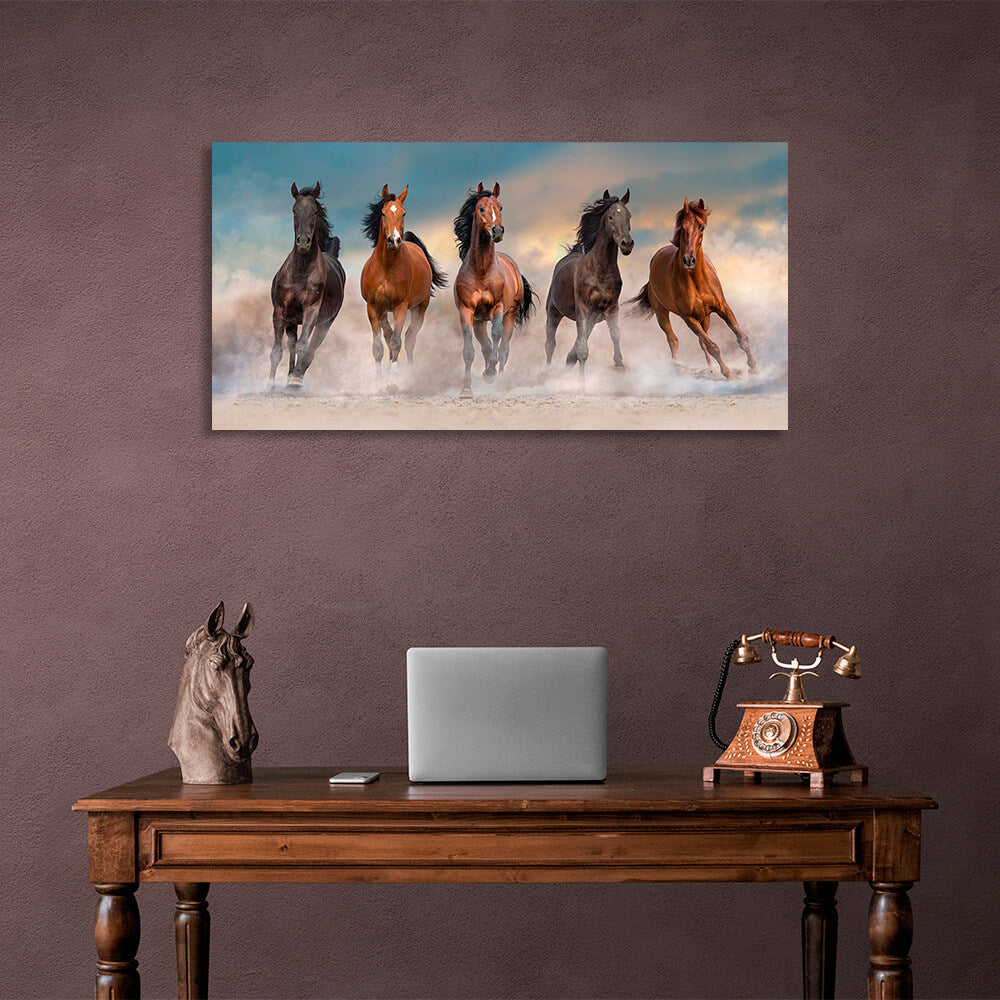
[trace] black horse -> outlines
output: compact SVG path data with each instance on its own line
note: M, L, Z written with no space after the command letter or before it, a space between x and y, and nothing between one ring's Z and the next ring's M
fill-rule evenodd
M301 387L304 375L343 304L345 285L345 271L339 260L340 239L330 235L330 226L325 209L319 202L320 186L318 180L313 187L299 190L294 182L291 186L295 242L292 249L273 279L271 289L274 341L270 355L269 387L273 387L277 367L282 355L283 336L287 335L289 344L289 364L287 385L291 388ZM297 335L301 323L301 336Z
M567 365L578 363L582 378L589 352L588 341L593 327L602 320L607 321L614 347L614 366L623 369L618 320L618 301L623 286L618 263L618 251L627 256L635 246L630 231L630 213L627 207L630 197L630 188L622 197L612 196L606 188L601 198L585 206L577 230L577 240L555 267L546 302L546 359L550 364L556 345L556 329L563 318L575 320L577 328L576 343L567 356Z

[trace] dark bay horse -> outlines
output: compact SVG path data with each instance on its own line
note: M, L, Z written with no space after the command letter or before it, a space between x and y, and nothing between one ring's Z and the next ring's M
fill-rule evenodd
M274 340L270 356L269 387L273 387L278 364L281 358L283 336L287 336L289 349L288 387L301 387L304 375L342 306L345 286L345 272L339 260L340 239L330 235L330 226L325 209L319 202L320 186L318 180L313 187L299 190L294 182L290 187L293 199L294 245L272 282L271 292ZM297 336L297 328L301 324L301 335Z
M563 317L575 321L577 328L576 343L567 356L567 365L578 363L582 379L589 351L589 337L595 325L602 320L607 322L613 343L615 368L623 368L618 317L622 281L618 263L618 252L628 256L635 245L630 233L629 188L622 197L612 196L606 188L601 198L585 206L577 230L577 241L555 266L546 302L546 360L551 363L556 344L556 331Z
M471 396L471 366L475 356L473 333L480 344L485 362L484 378L491 380L498 370L503 371L509 355L509 342L515 327L523 324L531 314L536 296L531 286L511 257L495 250L495 244L503 239L502 207L499 201L500 186L497 181L491 193L480 183L477 191L470 191L453 224L462 263L454 283L454 296L460 319L465 367L462 396Z
M710 211L702 200L690 202L685 198L683 207L677 214L672 242L655 253L650 262L649 280L633 301L640 312L654 315L666 336L673 360L677 357L678 340L671 327L669 313L673 312L681 317L697 337L710 367L712 357L716 360L724 377L732 378L731 372L722 359L719 347L707 336L711 313L717 313L735 334L739 346L746 354L749 371L756 371L756 364L751 352L749 340L742 330L726 300L716 270L702 248L704 231Z
M394 384L398 370L398 356L404 341L407 359L412 362L415 342L435 288L443 288L448 281L421 240L413 233L405 230L405 202L408 192L408 185L397 198L384 184L380 197L370 203L361 230L375 249L361 271L360 285L373 335L372 352L379 372L384 352L382 334L389 348L390 386ZM404 335L403 326L408 312L409 322Z
M241 642L252 632L254 621L253 608L246 604L231 634L223 630L224 606L221 600L204 624L189 636L185 649L185 663L168 744L179 759L184 783L211 784L243 783L251 780L251 756L257 745L258 735L248 707L249 673L254 661Z

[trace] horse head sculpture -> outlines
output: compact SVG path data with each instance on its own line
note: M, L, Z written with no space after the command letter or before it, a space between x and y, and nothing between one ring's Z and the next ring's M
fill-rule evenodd
M221 600L205 623L193 632L185 644L186 657L168 745L179 761L184 782L195 784L238 784L252 781L251 756L258 743L258 735L248 708L249 672L254 661L241 642L251 633L254 622L253 608L246 603L232 634L223 630L224 606Z

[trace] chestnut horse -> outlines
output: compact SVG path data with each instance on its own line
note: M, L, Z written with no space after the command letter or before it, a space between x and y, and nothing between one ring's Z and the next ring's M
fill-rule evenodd
M454 283L454 296L460 319L465 367L462 396L471 396L471 366L475 356L473 333L480 344L485 362L484 376L489 382L495 375L498 367L503 371L509 355L509 342L515 327L523 324L531 314L536 296L531 286L511 257L495 250L495 244L503 239L502 207L499 201L500 186L497 181L491 193L480 183L477 191L470 191L453 224L462 264Z
M556 330L563 317L575 321L577 329L576 343L567 356L567 365L578 363L582 379L587 358L589 337L595 325L602 320L607 322L613 344L615 368L623 368L618 320L619 303L622 281L618 263L618 252L628 256L635 245L630 233L629 188L622 197L612 196L606 188L602 197L584 208L577 230L577 240L566 255L555 265L546 303L546 361L551 363L556 344Z
M650 262L649 280L633 301L640 312L654 315L667 338L672 357L676 361L678 340L671 327L669 313L673 312L681 317L697 337L710 367L712 357L716 360L724 377L732 378L731 372L722 359L719 347L707 336L711 312L717 313L735 334L739 346L746 354L749 371L757 371L748 340L726 300L716 270L702 248L703 235L710 211L702 200L689 203L685 197L683 208L678 212L672 242L655 253Z
M269 388L273 388L276 370L282 355L282 337L287 335L289 346L288 388L301 388L304 375L343 304L346 274L339 261L340 239L330 236L330 226L325 209L319 202L320 186L318 180L314 186L301 191L292 183L294 238L293 248L272 281L271 292L274 340L270 355ZM301 335L297 337L298 324L302 326Z
M371 203L362 224L362 231L375 249L362 269L360 285L373 335L372 352L379 373L384 352L380 331L389 347L390 386L396 381L399 353L404 341L407 359L412 363L414 346L434 289L444 287L448 281L419 238L404 228L405 210L404 205L408 192L408 185L397 198L384 184L380 197ZM408 311L410 319L404 335L403 328Z

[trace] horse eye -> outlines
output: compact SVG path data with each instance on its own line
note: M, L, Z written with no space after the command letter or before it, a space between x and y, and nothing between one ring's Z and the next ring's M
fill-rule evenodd
M705 228L706 227L702 226L700 228L700 232L704 232Z

